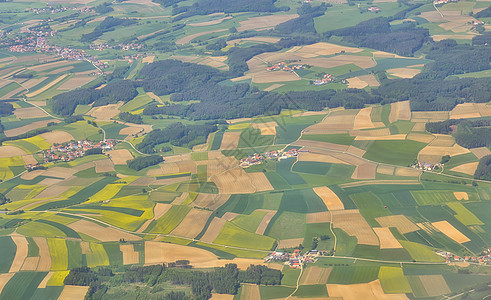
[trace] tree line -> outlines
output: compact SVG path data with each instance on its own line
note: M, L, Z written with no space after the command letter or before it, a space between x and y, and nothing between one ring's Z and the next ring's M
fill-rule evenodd
M474 177L476 179L486 180L491 181L491 155L488 155L481 158L475 172Z
M263 266L250 265L245 271L239 270L236 264L228 264L223 267L218 267L208 271L195 270L189 265L189 261L183 260L171 264L147 266L133 266L115 274L108 268L93 269L86 267L72 269L64 281L64 285L90 286L85 299L102 299L108 291L109 282L112 286L121 287L126 284L141 283L146 285L145 292L138 296L145 298L151 293L159 292L159 299L211 299L211 292L235 295L241 283L249 283L269 285L281 285L282 272ZM183 285L191 287L191 295L181 294L170 294L162 286L169 282L174 285Z
M128 26L138 23L132 19L125 19L115 18L111 16L107 16L101 23L96 26L92 32L85 34L83 34L81 38L81 42L92 42L101 36L106 32L112 31L118 26ZM110 6L101 9L105 10L112 9Z
M138 94L135 83L128 80L112 81L101 89L88 88L78 89L60 94L53 97L50 102L53 112L59 115L66 116L71 116L75 111L77 105L82 105L93 104L93 106L101 106L116 103L120 101L127 102L133 99Z
M205 15L222 12L225 13L254 12L272 12L285 11L289 10L289 7L283 7L279 8L275 6L276 0L258 0L254 1L246 0L236 0L232 1L222 0L199 0L192 5L176 7L172 10L173 17L174 15L173 21L178 21L196 15ZM168 0L164 2L169 2Z

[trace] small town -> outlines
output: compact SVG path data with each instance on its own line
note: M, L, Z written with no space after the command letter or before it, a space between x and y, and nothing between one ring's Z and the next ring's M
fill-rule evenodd
M46 150L43 154L45 163L56 161L71 161L77 158L84 156L88 150L95 149L100 149L104 152L105 151L112 150L117 143L117 141L113 140L109 140L101 141L96 143L86 140L79 141L73 141L65 144L59 145L53 145L50 150Z
M284 152L280 150L276 151L276 150L268 152L263 153L265 154L260 154L254 153L254 154L240 160L240 165L242 168L246 168L251 166L260 164L265 160L270 159L274 159L278 160L285 159L293 157L297 157L299 151L296 149L291 149L285 152Z

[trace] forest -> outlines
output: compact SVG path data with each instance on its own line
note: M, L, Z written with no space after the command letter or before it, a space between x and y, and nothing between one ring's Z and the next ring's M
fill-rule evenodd
M487 156L482 157L479 162L478 166L475 172L474 177L476 179L487 180L491 180L491 155L487 155Z
M164 159L159 155L152 155L148 156L138 157L127 161L127 166L132 169L137 171L141 170L150 166L156 165L164 161Z
M71 116L79 104L85 105L89 104L93 104L93 106L101 106L116 103L120 101L127 102L133 99L138 93L133 82L128 80L122 80L118 81L114 81L99 90L91 88L78 89L54 96L50 101L51 107L54 113L64 116Z
M141 143L136 146L138 150L144 153L155 153L155 146L166 143L169 143L175 146L191 148L196 145L205 143L207 138L210 133L217 131L217 127L215 124L195 125L184 125L180 122L170 124L167 128L161 129L157 129L153 130L145 136Z
M415 52L423 46L424 42L428 40L430 32L426 29L416 27L416 22L405 22L402 26L392 27L389 18L379 17L365 21L353 26L336 30L326 33L326 35L333 35L343 37L343 41L362 47L366 47L370 48L394 53L405 56L413 56Z
M200 0L189 6L183 6L174 8L172 12L174 16L174 21L176 21L196 15L205 15L222 12L225 13L254 12L276 12L284 10L289 10L289 7L283 7L279 8L275 6L276 0L258 0L254 1L246 0L236 0L232 1L222 0Z
M192 269L188 261L183 260L168 264L148 266L133 266L128 268L123 272L113 273L111 269L105 268L93 269L86 267L72 269L65 279L64 283L70 285L89 286L89 290L85 299L100 299L108 292L110 287L120 287L126 284L137 283L145 284L146 288L142 289L147 293L164 292L160 299L175 299L177 298L170 298L167 294L169 289L160 288L161 284L169 283L175 285L181 285L190 286L192 294L178 299L207 299L211 298L211 292L235 295L241 283L251 283L269 285L280 285L282 275L280 271L261 266L250 265L245 271L239 270L235 264L228 264L223 267L218 267L208 271L199 271Z

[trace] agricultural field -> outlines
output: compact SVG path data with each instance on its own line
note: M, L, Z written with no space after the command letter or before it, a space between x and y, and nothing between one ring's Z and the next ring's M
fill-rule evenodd
M321 1L230 1L225 7L212 0L51 1L0 1L0 299L323 299L485 299L489 294L491 270L491 185L489 181L490 129L489 76L489 1L452 1L445 3L381 0L371 2L335 0Z

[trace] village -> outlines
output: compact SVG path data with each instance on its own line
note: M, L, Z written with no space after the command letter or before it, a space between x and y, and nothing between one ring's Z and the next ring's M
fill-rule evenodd
M446 251L437 251L436 254L446 259L446 263L457 262L473 262L475 263L491 265L491 248L487 248L480 256L463 256L465 257L458 256L450 252Z
M300 249L295 249L293 253L290 253L275 251L271 253L266 257L264 258L265 262L282 262L286 265L293 269L297 269L302 267L306 263L314 263L318 261L318 257L321 256L326 255L327 252L325 250L321 251L317 250L311 250L303 254L302 254Z
M243 168L247 168L251 166L260 164L265 160L270 159L274 159L278 160L285 159L293 157L297 157L298 155L299 150L295 149L291 149L287 151L284 151L286 152L280 150L276 151L277 150L270 151L263 154L254 153L254 154L240 160L240 166ZM302 151L301 149L300 152Z
M114 140L110 140L100 141L96 143L86 140L82 140L80 141L74 141L63 144L56 144L51 147L52 148L43 152L43 158L45 163L56 161L64 161L66 162L71 161L77 158L85 156L88 150L97 149L101 149L101 153L105 151L112 150L118 142Z
M433 164L419 161L411 165L411 167L417 169L425 171L432 171L436 170L441 169L443 165L441 163L435 164Z

